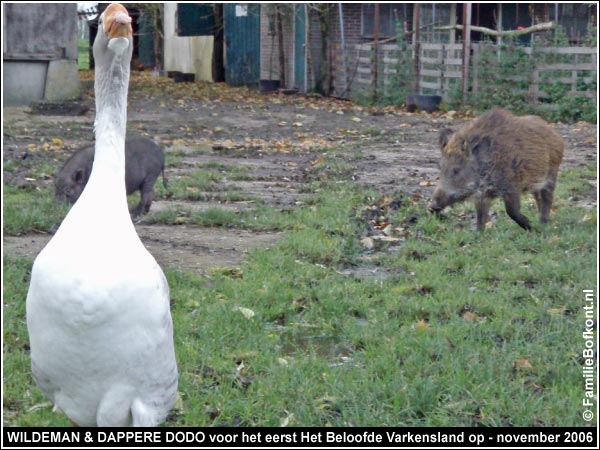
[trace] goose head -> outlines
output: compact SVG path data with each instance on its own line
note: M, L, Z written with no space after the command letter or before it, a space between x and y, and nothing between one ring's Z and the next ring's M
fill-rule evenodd
M111 3L100 16L98 30L93 47L93 51L95 63L95 88L96 114L95 127L97 141L106 136L113 136L116 130L124 142L126 115L126 108L130 71L130 66L133 50L133 41L131 19L125 7L117 3Z
M111 66L113 62L118 62L129 65L133 49L133 43L131 19L125 7L117 3L113 3L100 15L99 22L98 33L94 42L93 49L95 63L102 67Z

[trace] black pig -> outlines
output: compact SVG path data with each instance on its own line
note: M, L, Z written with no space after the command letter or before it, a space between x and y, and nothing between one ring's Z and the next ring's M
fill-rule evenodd
M139 190L142 196L139 203L132 213L133 218L149 211L153 198L153 187L157 178L162 172L164 185L166 186L166 179L164 173L164 154L162 150L155 142L148 138L135 136L127 136L125 143L125 164L126 172L125 179L127 196ZM60 201L67 201L74 204L81 194L89 178L92 168L94 157L94 144L82 148L73 154L56 174L55 181L55 198Z

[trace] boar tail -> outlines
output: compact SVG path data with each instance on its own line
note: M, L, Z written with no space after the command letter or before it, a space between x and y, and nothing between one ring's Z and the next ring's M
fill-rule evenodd
M163 165L162 172L162 176L163 186L166 188L168 188L168 179L165 174L164 166Z

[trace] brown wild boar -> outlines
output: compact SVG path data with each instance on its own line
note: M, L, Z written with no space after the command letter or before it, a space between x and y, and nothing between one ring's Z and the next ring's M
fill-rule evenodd
M435 190L430 208L437 213L446 207L469 198L474 198L477 211L477 230L483 229L488 220L490 203L493 198L502 197L508 215L525 230L531 229L530 220L520 212L520 195L524 192L532 192L539 210L541 223L548 223L558 171L563 155L565 142L542 118L535 116L516 116L505 110L495 108L454 132L448 129L441 132L439 141L441 146L440 179Z
M153 198L153 187L157 178L163 172L163 183L166 187L166 179L164 175L164 152L155 142L148 138L136 136L127 136L125 143L125 179L127 196L139 190L141 194L140 202L132 213L133 218L149 211ZM60 201L67 201L74 204L81 194L90 176L94 158L94 144L82 148L72 155L58 172L55 178L55 198Z

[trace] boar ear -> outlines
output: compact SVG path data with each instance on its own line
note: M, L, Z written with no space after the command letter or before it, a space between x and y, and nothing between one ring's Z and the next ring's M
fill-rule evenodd
M468 146L470 153L474 155L478 160L484 159L490 154L491 140L489 136L473 135L469 140Z
M454 132L453 130L449 128L444 128L440 133L438 140L441 149L443 150L446 146L451 136Z
M84 170L80 169L80 170L75 171L72 176L74 182L78 184L80 184L84 183Z

